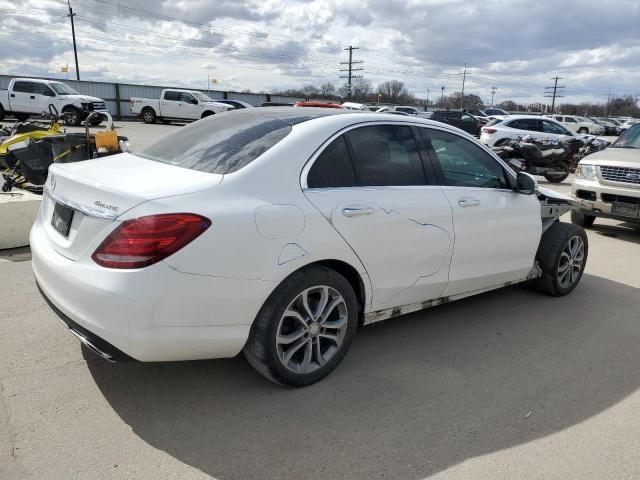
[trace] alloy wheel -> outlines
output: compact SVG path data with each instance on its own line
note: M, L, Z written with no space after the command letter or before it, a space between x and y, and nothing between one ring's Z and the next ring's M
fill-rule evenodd
M346 301L338 291L328 286L321 285L308 288L298 294L285 310L279 321L276 334L276 348L279 360L283 366L294 373L305 374L316 371L332 359L343 344L348 324L348 311Z
M583 267L585 254L585 247L584 242L581 237L576 235L570 238L565 245L560 256L557 273L558 284L563 288L569 288L579 280L581 271Z

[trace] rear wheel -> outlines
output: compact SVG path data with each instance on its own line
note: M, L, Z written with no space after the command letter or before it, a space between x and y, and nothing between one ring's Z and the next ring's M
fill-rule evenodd
M328 268L319 266L304 269L292 274L273 292L260 311L252 327L248 341L244 348L245 357L258 372L275 383L297 387L309 385L320 380L332 371L345 356L357 328L358 303L352 286L343 276Z
M542 275L534 281L535 287L544 293L554 296L564 296L573 291L582 277L588 256L588 240L585 230L579 226L566 223L556 222L543 234L536 257L538 264L542 271Z
M569 175L569 168L566 162L556 162L544 175L546 180L552 183L560 183L566 179Z
M150 107L146 107L142 110L141 114L143 121L148 124L152 124L156 122L156 115L155 111L151 108Z
M572 208L571 213L571 222L576 225L578 225L584 228L590 228L594 223L596 217L592 215L588 215Z

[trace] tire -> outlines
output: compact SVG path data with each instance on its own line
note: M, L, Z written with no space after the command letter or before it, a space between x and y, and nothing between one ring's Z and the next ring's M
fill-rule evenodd
M148 107L144 107L141 112L141 116L143 120L146 124L153 124L155 123L157 118L155 112L152 108Z
M69 126L77 126L81 125L83 119L81 112L77 109L73 107L67 107L63 109L64 123Z
M584 228L589 228L594 224L596 217L592 215L585 214L577 210L573 209L571 211L571 222L574 224Z
M211 116L215 114L215 112L210 111L206 111L202 113L201 119L204 118Z
M315 383L330 373L343 359L357 330L358 322L358 302L352 286L344 277L333 270L323 266L315 266L300 270L292 274L279 285L264 304L253 323L243 354L256 371L275 383L286 386L301 387ZM321 304L322 291L327 299L325 307L335 304L324 321L312 321L318 317L314 309ZM312 315L303 307L302 299L306 297ZM278 342L278 338L296 336L294 340ZM286 311L296 315L285 315ZM322 325L333 324L329 328Z
M5 119L6 115L6 113L2 105L0 103L0 121L3 121Z
M572 292L578 284L583 274L588 255L588 239L585 231L581 226L556 221L543 235L536 256L538 264L542 271L541 276L533 281L537 290L552 296L563 296Z
M19 113L15 113L14 116L18 122L25 122L27 119L28 121L29 115L27 114Z
M584 134L588 134L589 132L587 128L586 127L583 127L579 128L577 133Z
M570 172L569 168L566 162L560 162L553 168L558 171L562 171L562 173L554 174L553 175L548 172L544 174L544 178L551 183L560 183L564 181L568 177Z

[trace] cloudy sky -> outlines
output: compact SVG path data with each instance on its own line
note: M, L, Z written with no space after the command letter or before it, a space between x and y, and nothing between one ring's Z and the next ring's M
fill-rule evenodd
M632 0L434 0L71 0L75 16L81 79L102 80L206 88L208 75L218 80L218 89L265 91L330 81L340 85L339 62L346 59L345 46L359 46L355 58L363 60L363 75L375 84L395 78L404 81L415 95L438 97L443 85L447 94L461 89L463 65L469 64L465 90L489 101L492 86L497 87L496 102L507 99L530 103L543 101L544 86L552 85L551 76L563 76L567 101L606 101L607 94L640 94L640 1ZM0 0L0 73L66 78L59 68L69 63L73 79L73 50L65 0Z

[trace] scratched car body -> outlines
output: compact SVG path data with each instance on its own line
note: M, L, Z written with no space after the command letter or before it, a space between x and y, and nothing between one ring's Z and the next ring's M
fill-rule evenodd
M328 374L343 358L359 326L533 278L545 292L564 296L577 285L586 261L586 238L581 228L556 221L569 207L567 197L538 187L532 176L518 175L469 135L448 125L416 118L325 109L282 108L243 109L197 121L137 153L51 167L40 212L31 233L34 274L44 297L66 326L88 347L108 360L166 361L231 357L242 351L256 370L278 383L299 386L313 383Z

